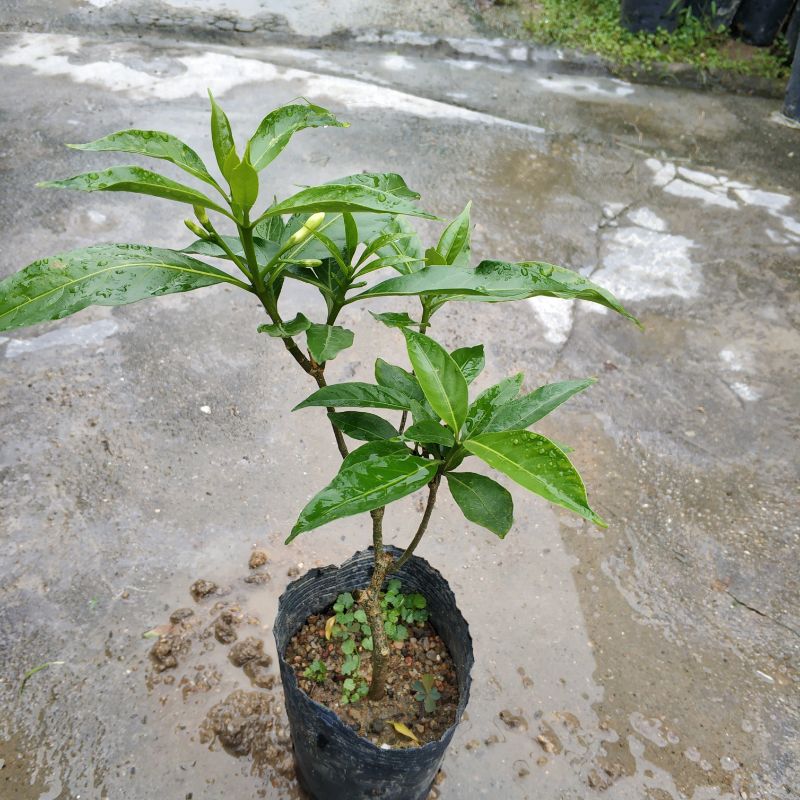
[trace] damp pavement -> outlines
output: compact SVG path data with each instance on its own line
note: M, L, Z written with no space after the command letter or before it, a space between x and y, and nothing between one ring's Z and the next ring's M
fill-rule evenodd
M569 446L609 530L600 531L513 488L517 521L504 542L465 522L449 499L443 499L419 551L448 578L470 623L476 654L472 698L435 788L441 798L784 799L799 795L797 489L800 133L772 122L776 101L651 87L558 71L555 65L482 40L461 5L422 4L404 19L384 4L344 3L339 27L387 23L383 32L331 39L338 28L300 2L258 6L274 16L272 36L237 42L141 23L138 34L116 16L152 5L4 3L0 55L2 276L46 255L103 240L178 246L187 244L180 208L154 198L45 192L34 183L125 160L63 148L129 126L171 130L209 157L206 86L226 108L241 139L269 109L300 95L327 106L352 123L350 129L302 132L267 172L269 194L363 170L397 170L422 194L425 207L452 217L472 198L475 255L549 260L578 269L615 292L645 324L644 332L591 306L546 299L510 305L449 305L437 318L433 334L452 347L486 341L488 364L477 388L522 370L529 390L544 382L596 375L599 383L542 422L538 429ZM4 798L293 798L280 692L236 667L213 634L222 612L272 651L271 619L290 574L344 559L369 541L365 519L346 519L282 545L300 507L335 471L338 457L318 410L288 411L312 389L276 342L256 334L260 311L242 294L218 287L114 309L90 309L59 323L0 336L0 521L0 795ZM403 363L400 337L352 305L342 321L361 335L331 366L331 379L369 379L376 355ZM146 634L184 606L194 610L188 642L172 670L154 673ZM412 497L387 515L388 539L401 545L409 539L419 500ZM263 577L248 583L248 560L254 546L269 551ZM214 581L221 593L195 602L188 589L198 579ZM293 285L284 305L288 314L317 301ZM256 3L240 12L191 4L246 26ZM432 42L444 34L454 38L446 51ZM160 9L176 18L185 3Z

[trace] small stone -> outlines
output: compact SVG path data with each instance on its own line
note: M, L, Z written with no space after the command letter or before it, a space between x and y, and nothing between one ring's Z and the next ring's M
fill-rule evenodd
M256 569L268 563L269 559L268 553L262 549L254 549L251 554L248 563L249 569Z
M129 599L130 595L128 591L126 590L121 593L121 599L125 600Z
M398 650L402 650L404 646L403 642L401 641L394 641L393 643L393 647Z
M295 566L291 566L287 571L287 577L294 578L299 576L300 572L299 568Z
M218 585L211 581L203 579L199 579L192 584L190 588L190 593L196 602L218 591Z
M537 760L537 765L541 767L546 765L548 762L548 760L546 756L540 756Z
M271 575L265 571L257 571L244 578L245 583L256 585L261 585L271 580Z
M217 640L223 644L229 644L233 642L239 637L235 627L237 622L231 612L223 612L214 624L214 634Z
M371 722L370 727L370 731L374 733L379 734L383 732L386 726L383 720L379 719L376 719Z
M476 739L472 739L465 744L465 748L470 751L477 750L480 746L480 741Z
M520 766L517 771L517 773L518 777L522 778L527 776L530 774L530 770L525 766Z
M224 19L218 19L213 23L218 29L226 31L234 29L234 24L232 21Z
M510 710L504 709L499 714L500 719L505 723L507 727L524 731L528 729L528 724L525 718L521 715L515 715Z
M170 622L174 624L178 624L182 622L188 618L194 615L194 610L190 608L180 608L172 612L170 616Z
M252 637L248 637L237 643L231 648L228 656L230 661L237 667L241 667L249 661L256 660L261 660L267 658L264 654L263 650L264 644L263 640Z
M241 32L251 32L255 31L255 26L252 22L245 20L240 20L235 23L235 30Z

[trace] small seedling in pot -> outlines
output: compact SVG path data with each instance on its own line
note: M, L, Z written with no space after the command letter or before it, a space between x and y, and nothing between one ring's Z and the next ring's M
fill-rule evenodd
M328 672L326 663L316 658L303 673L304 677L312 680L318 683L324 683L327 678Z
M421 679L413 683L412 688L416 691L415 700L422 703L426 712L430 714L436 711L437 702L441 699L441 695L435 685L435 679L433 675L429 674L424 674Z
M342 684L342 694L341 701L342 705L351 704L363 699L368 694L369 688L365 680L361 679L346 678Z

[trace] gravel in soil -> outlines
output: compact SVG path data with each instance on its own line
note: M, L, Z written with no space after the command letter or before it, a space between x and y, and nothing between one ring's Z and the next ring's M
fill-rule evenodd
M361 699L354 703L342 703L342 684L345 679L341 669L345 657L337 640L327 640L325 634L326 621L336 612L329 608L325 613L311 616L287 645L285 658L296 674L299 686L308 696L332 710L351 728L378 746L387 745L393 748L408 748L439 740L456 719L459 694L455 667L446 646L429 622L411 627L406 641L391 643L386 692L386 697L380 701ZM435 686L441 695L433 712L426 712L422 703L414 698L418 691L412 685L426 674L433 676ZM325 662L328 676L321 683L306 677L304 673L314 660ZM370 654L359 647L357 651L361 657L358 676L369 682L371 674ZM417 741L396 730L393 723L403 725L413 733Z

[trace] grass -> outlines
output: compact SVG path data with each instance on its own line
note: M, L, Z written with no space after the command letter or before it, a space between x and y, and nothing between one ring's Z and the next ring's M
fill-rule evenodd
M612 61L621 67L640 67L647 70L664 63L686 63L703 70L725 70L742 75L788 80L791 65L785 41L781 40L771 48L755 48L737 47L723 26L715 30L711 23L694 17L687 8L680 12L680 23L673 33L660 30L654 34L629 32L620 25L620 0L538 0L533 7L531 16L524 24L532 39L542 43L592 52Z

